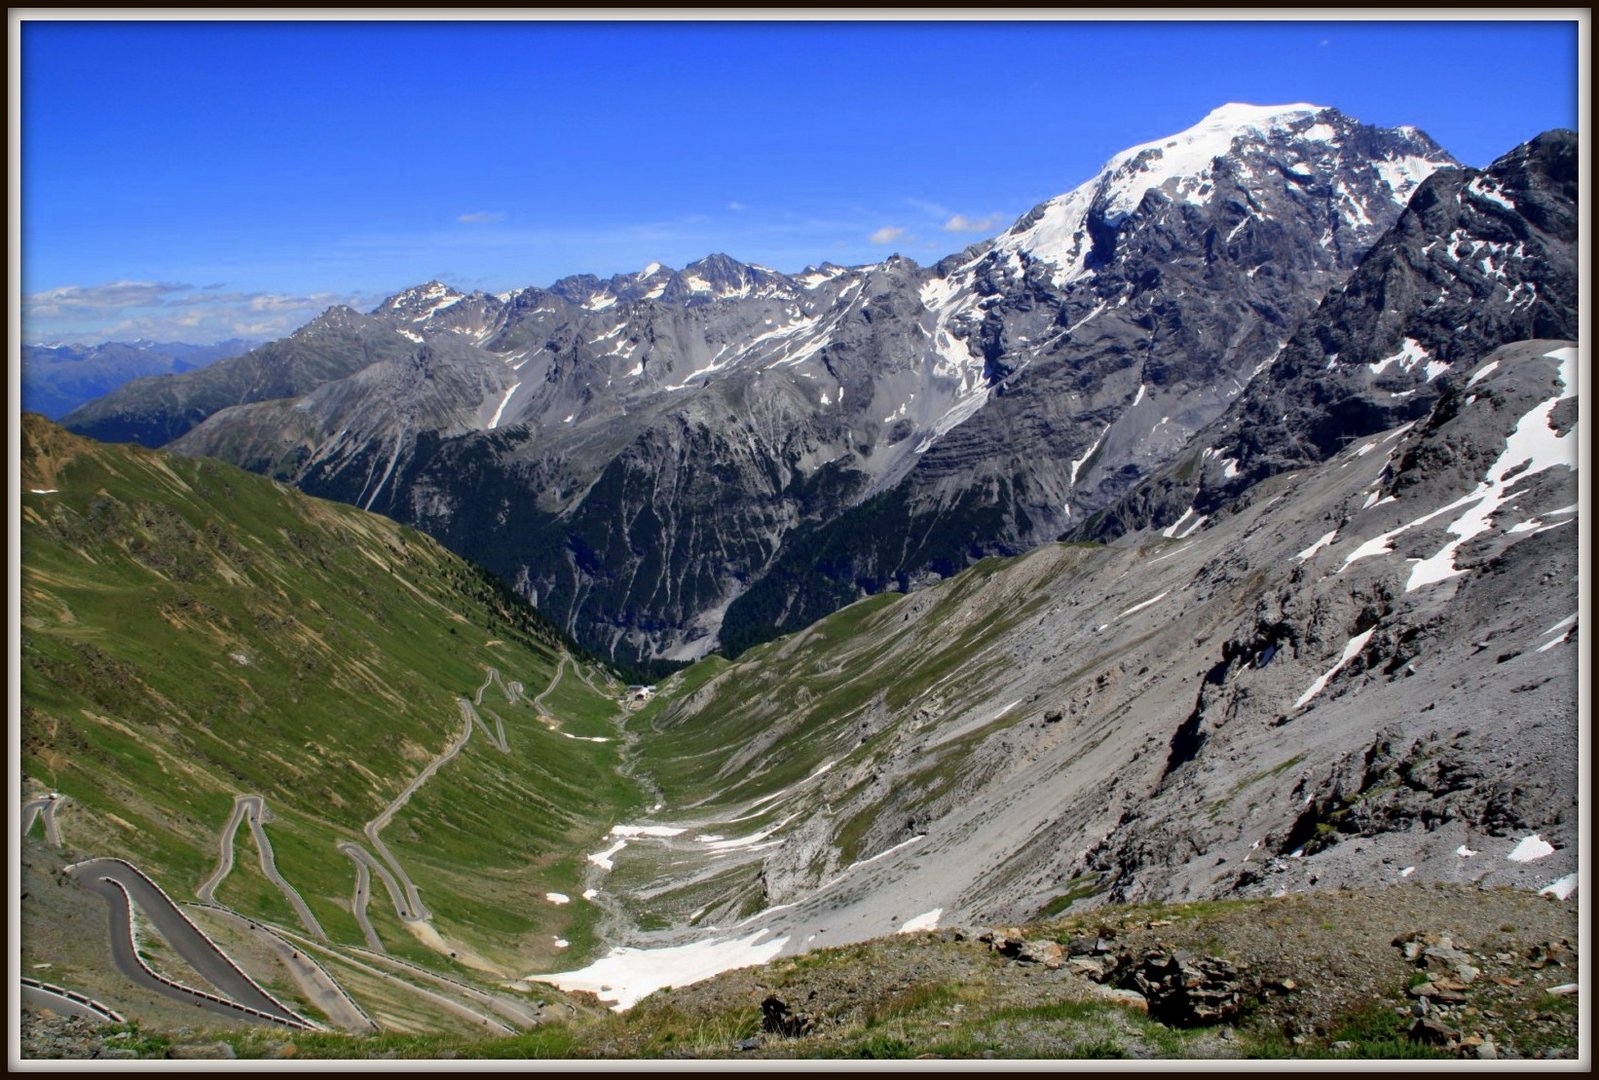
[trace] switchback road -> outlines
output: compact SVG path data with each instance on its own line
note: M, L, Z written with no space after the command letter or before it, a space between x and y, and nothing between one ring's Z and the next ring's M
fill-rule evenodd
M64 796L52 795L42 798L28 801L23 805L21 835L25 837L31 829L35 821L42 813L45 824L45 839L47 844L54 847L63 846L56 814L59 805L67 801Z
M162 890L130 864L116 859L93 859L67 867L66 871L106 901L109 910L108 927L112 962L125 977L148 989L221 1015L298 1028L313 1027L255 983L178 909ZM194 971L218 989L222 997L179 984L152 971L138 956L133 934L133 910L135 903Z
M206 910L248 929L278 955L306 996L331 1022L344 1030L359 1033L377 1030L377 1026L321 965L307 953L266 926L224 907L207 905Z
M213 903L215 890L231 871L233 865L235 836L241 820L248 820L258 851L261 871L286 898L307 930L318 938L326 940L326 934L298 892L277 871L273 850L262 824L267 811L264 798L257 794L236 795L233 810L219 837L219 862L212 874L195 892L202 902Z

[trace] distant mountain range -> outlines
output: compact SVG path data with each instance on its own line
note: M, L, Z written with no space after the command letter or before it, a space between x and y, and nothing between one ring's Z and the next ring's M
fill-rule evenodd
M23 345L21 381L22 408L57 420L87 402L114 391L134 378L185 373L246 351L259 342L243 339L231 339L208 345L138 341L94 344Z

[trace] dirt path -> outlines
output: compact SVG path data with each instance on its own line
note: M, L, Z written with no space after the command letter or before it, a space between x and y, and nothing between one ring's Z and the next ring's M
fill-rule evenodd
M284 896L308 931L322 940L327 940L327 935L296 889L278 873L272 847L263 827L267 810L264 798L257 794L236 795L233 810L219 837L219 862L212 874L195 892L201 902L214 903L214 891L232 870L234 859L234 839L241 820L248 820L258 851L261 871Z

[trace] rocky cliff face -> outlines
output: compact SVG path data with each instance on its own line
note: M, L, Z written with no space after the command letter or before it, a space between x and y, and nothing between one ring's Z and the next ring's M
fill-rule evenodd
M1341 281L1447 155L1415 129L1377 130L1315 106L1224 106L1189 131L1120 153L1087 183L1036 208L1001 236L927 269L899 257L853 270L825 265L791 276L716 255L677 271L658 266L605 280L584 276L497 296L461 294L436 281L390 298L369 319L415 347L284 401L222 411L175 444L184 452L217 454L421 526L516 584L586 641L627 662L692 658L719 644L735 650L806 622L862 594L935 580L988 553L1021 551L1081 521L1172 460L1197 430L1217 417L1329 288Z

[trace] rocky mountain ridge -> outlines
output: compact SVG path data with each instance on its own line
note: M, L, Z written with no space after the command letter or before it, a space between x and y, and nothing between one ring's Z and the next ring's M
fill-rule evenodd
M1417 130L1368 128L1330 108L1230 106L1218 109L1190 131L1118 154L1091 180L1035 209L1000 236L926 269L898 256L866 268L823 265L792 276L715 255L677 271L658 266L605 280L584 276L495 296L429 283L393 296L366 317L347 311L323 316L381 341L394 355L284 400L218 412L172 445L185 452L213 454L419 526L494 570L591 646L628 663L691 658L718 646L736 651L865 594L939 579L985 554L1021 552L1071 526L1177 455L1193 432L1218 415L1321 297L1395 219L1420 180L1453 160Z
M1520 941L1539 892L1566 902L1578 887L1576 393L1581 351L1571 342L1528 340L1438 376L1440 396L1426 417L1365 438L1328 460L1276 475L1181 540L1149 530L1108 546L1048 544L1019 559L988 560L914 595L872 597L730 663L712 657L670 680L611 737L559 731L597 703L586 693L552 704L566 660L531 704L507 680L501 741L481 746L467 783L539 738L542 768L558 748L594 754L647 782L655 800L551 865L572 881L536 913L601 928L576 965L565 966L539 934L522 938L543 957L532 972L500 987L530 998L551 982L579 1002L631 1004L667 984L679 988L642 1006L722 1007L757 981L786 1008L744 1052L811 1053L851 1043L853 1001L838 982L809 976L843 956L896 958L895 994L914 970L994 976L982 963L1011 963L1085 994L1097 978L1170 1023L1230 1024L1245 996L1295 994L1293 1008L1265 1013L1334 1053L1350 996L1402 996L1403 962L1418 962L1417 1024L1385 1033L1455 1054L1564 1045L1544 1025L1490 1025L1465 1011L1522 1002L1565 982L1552 972L1526 993L1466 992L1481 973L1525 982L1517 956L1541 966L1574 951L1551 930ZM191 498L236 500L270 486L218 464L115 454L38 426L30 451L30 524L65 541L49 565L31 559L30 632L69 648L80 626L113 627L86 599L57 603L69 563L98 574L127 557L167 583L160 616L200 676L173 682L171 651L144 656L156 634L107 635L75 665L32 649L28 753L71 773L68 837L128 845L115 823L155 798L193 798L156 779L154 759L118 772L108 805L78 759L144 716L216 708L214 670L278 668L266 650L215 659L211 635L266 632L272 648L319 649L288 620L226 613L264 594L203 571L211 550L254 576L269 564L212 534L183 531ZM1400 887L1451 881L1519 907L1516 923L1402 920L1386 962L1360 957L1361 982L1310 943L1288 969L1253 952L1180 956L1160 932L1143 948L1074 946L1083 926L1126 926L1115 903L1239 898L1336 908L1346 887L1386 910ZM300 779L269 796L283 806L334 783L345 800L369 783L392 787L409 769L393 760L376 776L302 760L289 742L271 759L218 739L251 785L272 783L279 764ZM320 953L348 980L361 974L339 950L361 937L338 901L350 879L317 865L337 835L281 847L282 874L304 883L330 934ZM392 525L279 490L268 497L292 513L336 518L379 543L379 581L438 558ZM470 842L466 829L429 859L419 841L450 821L449 801L411 804L394 836L402 857L446 882L460 880L440 859ZM387 604L345 609L341 619L422 620L398 638L419 650L453 605L416 605L397 581ZM493 939L458 913L478 892L432 887L430 903L452 951ZM363 555L312 541L295 556L351 597L378 586L330 563ZM192 848L207 848L225 807L218 791L172 820ZM388 991L356 979L386 1029L419 1024ZM939 953L986 924L989 959ZM1078 929L1062 937L1008 927L1064 913ZM503 646L496 625L466 621L472 650ZM682 992L714 972L773 959L777 965ZM540 999L527 1040L561 1039ZM1038 1053L1081 1054L1078 1042L1044 1041ZM304 827L296 813L272 826L280 841ZM349 724L350 738L379 737L388 725ZM858 945L884 935L908 935L906 948ZM1164 1054L1224 1052L1208 1043L1166 1047ZM60 893L59 874L43 873L36 891ZM154 491L177 515L129 497ZM385 913L382 940L407 940ZM260 724L275 723L265 700L251 709ZM350 1047L316 1034L307 1048Z
M531 1047L572 1050L535 995L592 1007L640 1005L645 1016L742 1013L737 1053L889 1046L849 1026L915 1012L930 964L948 981L1026 966L1006 1007L1037 1006L1019 987L1104 980L1164 1018L1226 1024L1247 996L1291 1038L1337 1053L1351 971L1402 1045L1478 1057L1539 1048L1568 981L1543 968L1575 960L1561 928L1581 882L1579 398L1587 347L1576 338L1575 135L1548 132L1481 171L1417 166L1419 135L1362 129L1326 109L1224 110L1187 134L1116 156L1088 187L1043 205L1002 236L928 269L904 260L790 277L721 260L489 297L426 283L363 314L336 308L278 347L313 386L289 396L220 408L177 442L426 527L481 560L616 657L688 655L717 639L728 649L625 699L545 633L516 636L515 604L405 530L209 462L90 446L29 420L26 752L82 809L68 833L190 874L245 780L286 812L272 828L327 933L325 955L398 1028L433 1030L413 991L369 979L347 947L385 943L471 980L489 972ZM1293 970L1176 943L1166 917L1126 925L1115 905L1190 901L1314 907L1329 941L1350 942L1351 905L1404 917L1352 959L1254 923L1253 958L1298 949ZM424 884L442 938L428 939L401 901L358 926L342 842L390 821L397 855ZM268 756L210 730L247 714L253 726L296 725ZM899 964L861 1005L839 956ZM295 913L232 878L232 900L292 927ZM204 754L152 756L176 715ZM439 975L470 1024L485 991ZM1064 915L1074 922L1061 940L1011 926ZM303 753L331 735L360 771ZM602 1055L645 1046L623 1027L604 1029ZM331 378L353 341L377 358ZM260 349L224 370L236 380L275 355ZM404 711L416 712L415 740L387 738ZM1040 1052L1084 1053L1076 1038L1039 1042ZM129 581L159 606L121 606ZM773 964L692 989L716 971ZM390 636L381 656L347 644ZM415 800L404 779L438 774Z

